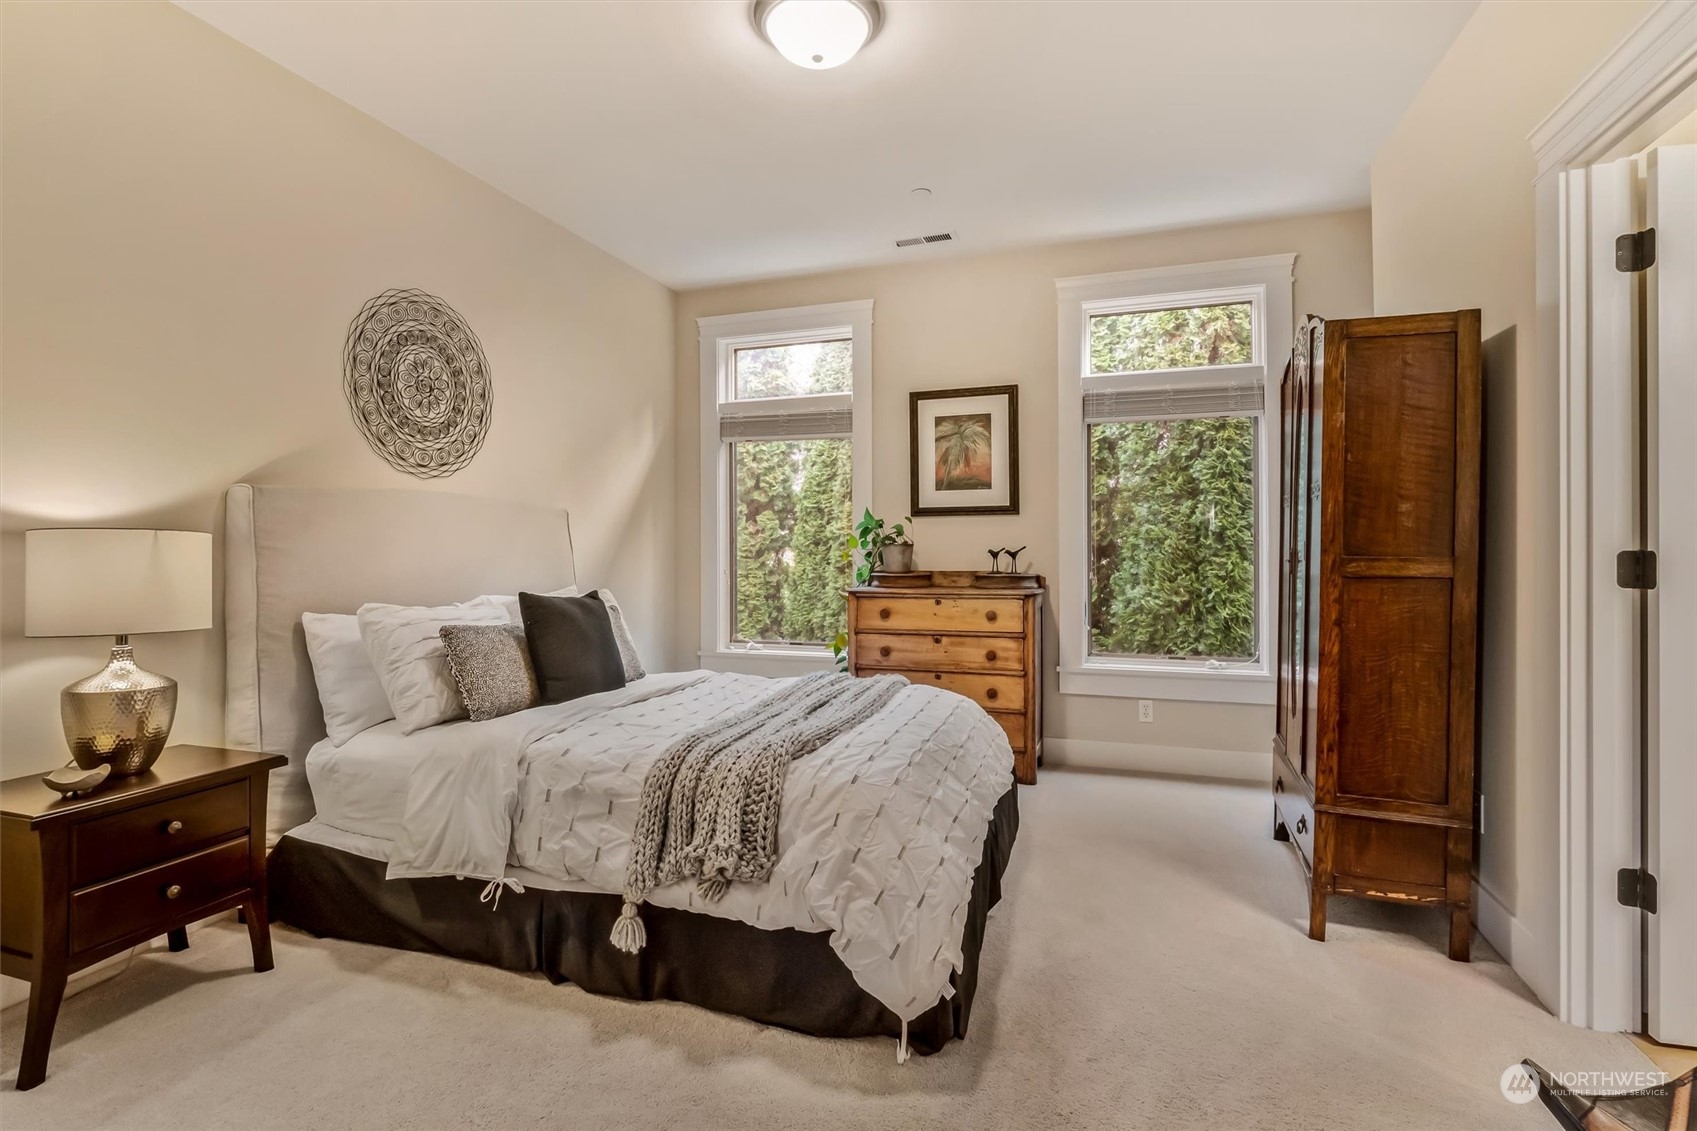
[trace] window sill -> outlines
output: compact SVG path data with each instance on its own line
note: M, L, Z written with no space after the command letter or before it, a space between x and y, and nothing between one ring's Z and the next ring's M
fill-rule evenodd
M767 676L792 676L814 671L829 670L833 663L832 653L827 649L725 649L698 652L700 667L708 670Z
M1265 672L1220 671L1197 668L1181 669L1102 664L1088 664L1082 667L1063 667L1059 669L1060 692L1069 695L1159 699L1180 701L1274 705L1276 698L1275 677Z

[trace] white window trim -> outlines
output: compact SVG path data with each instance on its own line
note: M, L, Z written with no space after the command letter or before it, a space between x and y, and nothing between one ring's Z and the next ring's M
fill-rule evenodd
M1278 386L1283 364L1294 344L1294 253L1226 261L1058 279L1059 576L1057 609L1060 653L1059 681L1062 694L1261 704L1274 704L1279 469ZM1088 645L1087 480L1084 409L1089 314L1105 311L1165 308L1192 300L1215 302L1238 297L1257 303L1252 365L1230 367L1239 372L1259 371L1264 393L1258 442L1257 571L1258 663L1217 668L1204 661L1147 660L1089 656ZM1106 386L1151 377L1141 373L1133 378L1094 376L1091 383ZM1164 376L1183 380L1178 370Z
M822 336L848 337L851 342L852 404L852 507L856 516L871 504L871 355L872 299L775 310L697 318L700 355L701 542L703 558L699 657L703 668L768 675L792 675L805 670L827 668L832 658L828 648L769 644L737 648L730 643L730 543L726 505L730 496L730 465L720 435L720 408L734 390L733 355L737 348L818 340ZM803 400L811 407L838 407L848 398L838 393L802 398L776 398L738 401L741 413L782 412Z

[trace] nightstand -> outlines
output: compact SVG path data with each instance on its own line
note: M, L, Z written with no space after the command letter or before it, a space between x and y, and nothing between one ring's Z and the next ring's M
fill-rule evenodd
M272 969L265 877L265 817L268 770L287 762L282 756L197 746L167 748L151 772L110 780L91 795L67 798L47 788L36 774L0 783L0 972L31 982L25 1039L16 1087L25 1091L43 1082L54 1025L69 974L164 934L174 952L186 948L188 923L239 906L245 914L256 972Z

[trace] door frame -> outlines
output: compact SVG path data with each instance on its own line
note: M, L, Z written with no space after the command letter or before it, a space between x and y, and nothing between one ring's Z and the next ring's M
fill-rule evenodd
M1597 235L1588 231L1589 198L1571 172L1642 149L1689 112L1697 92L1697 0L1663 0L1529 136L1535 158L1537 316L1535 354L1538 379L1557 387L1560 400L1559 494L1560 604L1558 883L1559 1016L1570 1023L1604 1030L1637 1030L1641 1021L1636 977L1622 977L1618 956L1637 953L1637 914L1615 904L1615 870L1636 861L1615 858L1611 846L1636 838L1637 798L1618 785L1636 778L1637 749L1617 738L1635 731L1638 702L1629 682L1611 677L1621 641L1634 639L1636 612L1614 583L1613 555L1631 543L1617 539L1620 516L1632 514L1635 479L1633 414L1622 412L1595 418L1592 397L1621 378L1592 354L1615 329L1592 321L1592 271L1614 273L1612 259L1599 259Z

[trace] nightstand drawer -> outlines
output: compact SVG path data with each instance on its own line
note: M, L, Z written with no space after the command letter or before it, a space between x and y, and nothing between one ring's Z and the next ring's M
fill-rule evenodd
M901 672L913 683L946 689L970 698L988 711L1022 711L1025 705L1024 677L912 670Z
M970 632L1023 633L1025 603L1022 599L1007 598L896 596L872 598L860 596L854 602L855 627L858 632L920 631L931 633Z
M70 951L75 954L156 926L160 933L187 920L191 911L247 889L250 884L250 845L246 836L126 877L71 894Z
M249 822L248 780L243 780L85 821L72 827L72 887L81 887L114 876L123 875L187 853L246 830Z
M858 667L901 670L928 667L935 669L1022 674L1024 669L1024 641L1022 637L1004 637L877 633L865 632L856 637L856 663Z

